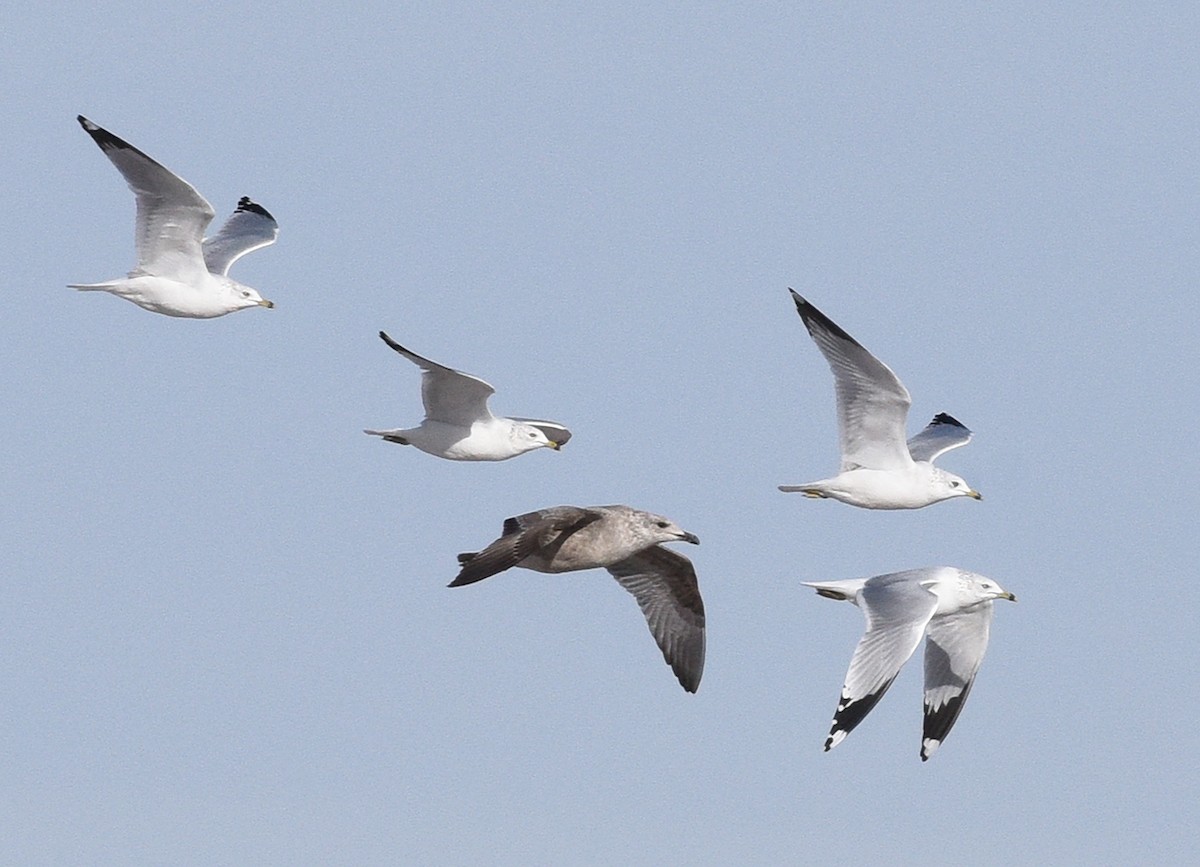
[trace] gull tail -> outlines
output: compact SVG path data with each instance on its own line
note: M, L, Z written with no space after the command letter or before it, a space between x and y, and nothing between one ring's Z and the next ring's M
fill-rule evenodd
M363 432L368 435L376 436L380 437L386 441L408 446L410 443L408 439L401 435L404 432L400 430L391 430L383 431L364 429Z
M819 582L801 582L806 586L813 587L819 596L836 600L854 602L857 594L864 586L866 579L848 579L842 580ZM827 745L826 749L831 748Z
M781 485L777 488L783 492L799 492L810 498L828 498L829 495L813 484L805 485Z

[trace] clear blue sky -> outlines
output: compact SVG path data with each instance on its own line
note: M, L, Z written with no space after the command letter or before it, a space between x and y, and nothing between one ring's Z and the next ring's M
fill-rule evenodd
M911 4L605 7L378 3L346 8L214 2L201 5L82 3L4 11L3 291L0 663L0 862L21 863L687 864L1172 861L1195 852L1196 516L1199 15L1191 6L1005 4L1005 9ZM998 607L989 653L959 725L930 763L920 763L920 660L837 751L820 752L862 616L800 587L800 580L846 578L939 563L991 575L1021 599ZM602 571L556 577L516 571L454 591L455 555L491 541L506 516L549 505L615 502L665 513L702 538L693 556L708 612L708 666L698 695L684 694L662 661L632 600ZM73 118L82 112L192 181L223 215L248 194L279 218L280 242L239 262L233 273L279 305L204 322L174 320L64 285L116 277L132 265L133 196ZM941 459L985 495L909 513L873 513L777 492L836 469L832 378L797 317L786 287L802 292L897 371L914 395L912 431L945 410L976 430L974 443ZM491 380L496 411L562 420L576 433L568 447L492 465L455 465L360 433L419 420L418 372L376 339L381 328L416 351Z

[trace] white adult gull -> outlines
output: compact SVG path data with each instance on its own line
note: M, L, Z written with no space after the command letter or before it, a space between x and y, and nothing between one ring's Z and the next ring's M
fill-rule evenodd
M862 609L868 625L854 652L824 749L831 750L853 730L882 697L924 636L926 640L924 660L924 719L921 758L927 761L944 740L960 714L986 651L995 598L1015 601L1015 596L984 576L952 567L930 567L858 579L804 583L826 598L849 601Z
M230 266L246 253L274 243L278 233L277 223L266 209L243 196L235 211L215 236L204 240L203 233L215 215L213 208L191 185L141 151L80 115L78 121L121 173L136 197L137 210L135 236L138 264L126 277L92 284L69 284L72 289L109 292L154 312L182 318L213 318L253 306L274 307L256 291L227 277Z
M386 441L413 446L422 451L445 459L467 461L501 461L544 446L558 451L570 438L570 431L558 423L536 419L495 417L488 408L488 399L494 392L494 387L478 377L440 365L406 349L381 331L378 335L387 345L422 369L422 396L426 417L416 428L363 431L367 434L381 437Z
M808 332L826 358L834 375L842 459L838 476L800 485L780 485L783 492L800 492L810 497L834 499L868 509L916 509L953 497L982 498L959 476L933 466L933 460L944 452L967 444L972 432L947 413L938 413L924 430L906 442L904 433L912 397L896 375L848 334L793 290L789 290Z
M558 573L603 567L636 599L664 658L685 690L696 693L702 676L705 653L705 614L694 567L688 558L660 545L673 540L699 544L698 538L662 516L621 505L583 507L557 506L506 519L501 536L481 552L459 554L461 571L449 586L456 587L474 583L515 566L545 573Z

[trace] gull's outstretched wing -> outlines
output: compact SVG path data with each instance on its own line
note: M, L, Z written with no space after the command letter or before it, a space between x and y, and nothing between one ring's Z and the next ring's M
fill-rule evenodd
M269 212L260 205L243 196L239 201L236 210L226 221L217 234L202 241L202 251L209 272L226 276L232 264L247 253L275 243L278 235L278 224Z
M422 378L422 396L426 417L431 420L470 428L473 423L493 418L487 406L488 399L494 392L494 388L482 379L466 373L443 366L414 353L395 342L382 330L379 334L386 344L424 370Z
M945 452L966 445L972 437L972 432L953 417L946 413L938 413L926 428L908 440L908 448L913 461L932 461Z
M861 467L876 469L897 469L910 465L911 459L905 440L905 427L911 400L908 391L892 371L816 308L793 290L789 290L808 332L826 359L834 375L843 471Z
M654 546L606 567L616 580L635 597L645 617L650 630L667 662L686 691L696 693L702 676L705 656L705 616L694 567L687 557L660 546Z
M863 587L859 600L867 621L867 627L854 652L824 749L828 751L842 741L865 717L892 684L900 669L916 649L937 607L937 596L924 588L907 573L896 573L869 579Z
M531 554L561 545L572 533L603 517L603 513L578 507L558 506L508 518L504 522L501 536L479 553L465 553L458 555L461 571L448 586L455 587L477 582L515 566Z
M135 239L139 262L135 272L167 277L184 282L193 282L207 274L201 248L201 237L216 212L192 186L143 152L82 116L76 119L120 172L135 195L137 208Z
M924 719L921 758L927 761L944 740L960 714L986 651L993 614L993 603L989 601L953 614L944 615L930 621L927 632L924 665Z

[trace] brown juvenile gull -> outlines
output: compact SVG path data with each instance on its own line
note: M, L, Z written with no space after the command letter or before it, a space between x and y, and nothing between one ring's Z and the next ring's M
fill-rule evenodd
M849 504L870 509L916 509L957 496L981 499L981 495L958 476L933 466L933 460L946 451L967 444L972 432L947 413L939 413L924 430L905 443L905 428L912 397L896 375L848 334L793 290L789 290L808 332L826 358L835 378L841 459L839 475L807 484L778 486L783 492L801 492L812 498L833 498Z
M380 437L387 441L415 447L424 452L450 460L473 461L501 461L544 446L558 451L571 437L570 431L558 423L536 419L495 417L486 405L495 388L480 378L436 363L414 353L397 343L381 330L378 335L387 345L422 369L422 396L426 417L416 428L363 431L367 434Z
M138 264L126 277L95 284L69 284L70 288L86 291L106 291L156 313L183 318L213 318L253 306L274 307L255 290L227 277L230 266L244 254L274 243L278 233L277 221L261 206L244 197L217 235L205 240L202 235L216 213L210 204L191 185L141 151L80 115L78 122L121 173L136 197L137 209L135 232Z
M853 654L824 750L828 751L842 741L867 715L893 682L903 664L911 657L923 636L927 638L924 661L924 720L921 760L928 760L946 737L959 716L986 651L995 598L1015 601L1015 596L984 576L952 567L930 567L858 579L804 583L826 598L849 601L863 610L868 626Z
M694 567L687 557L660 546L663 542L680 541L699 544L698 538L664 517L622 505L582 507L557 506L506 519L501 536L481 552L459 554L460 573L448 586L455 587L471 584L515 566L549 574L603 567L635 597L666 660L685 690L695 693L701 680L705 654L705 616Z

